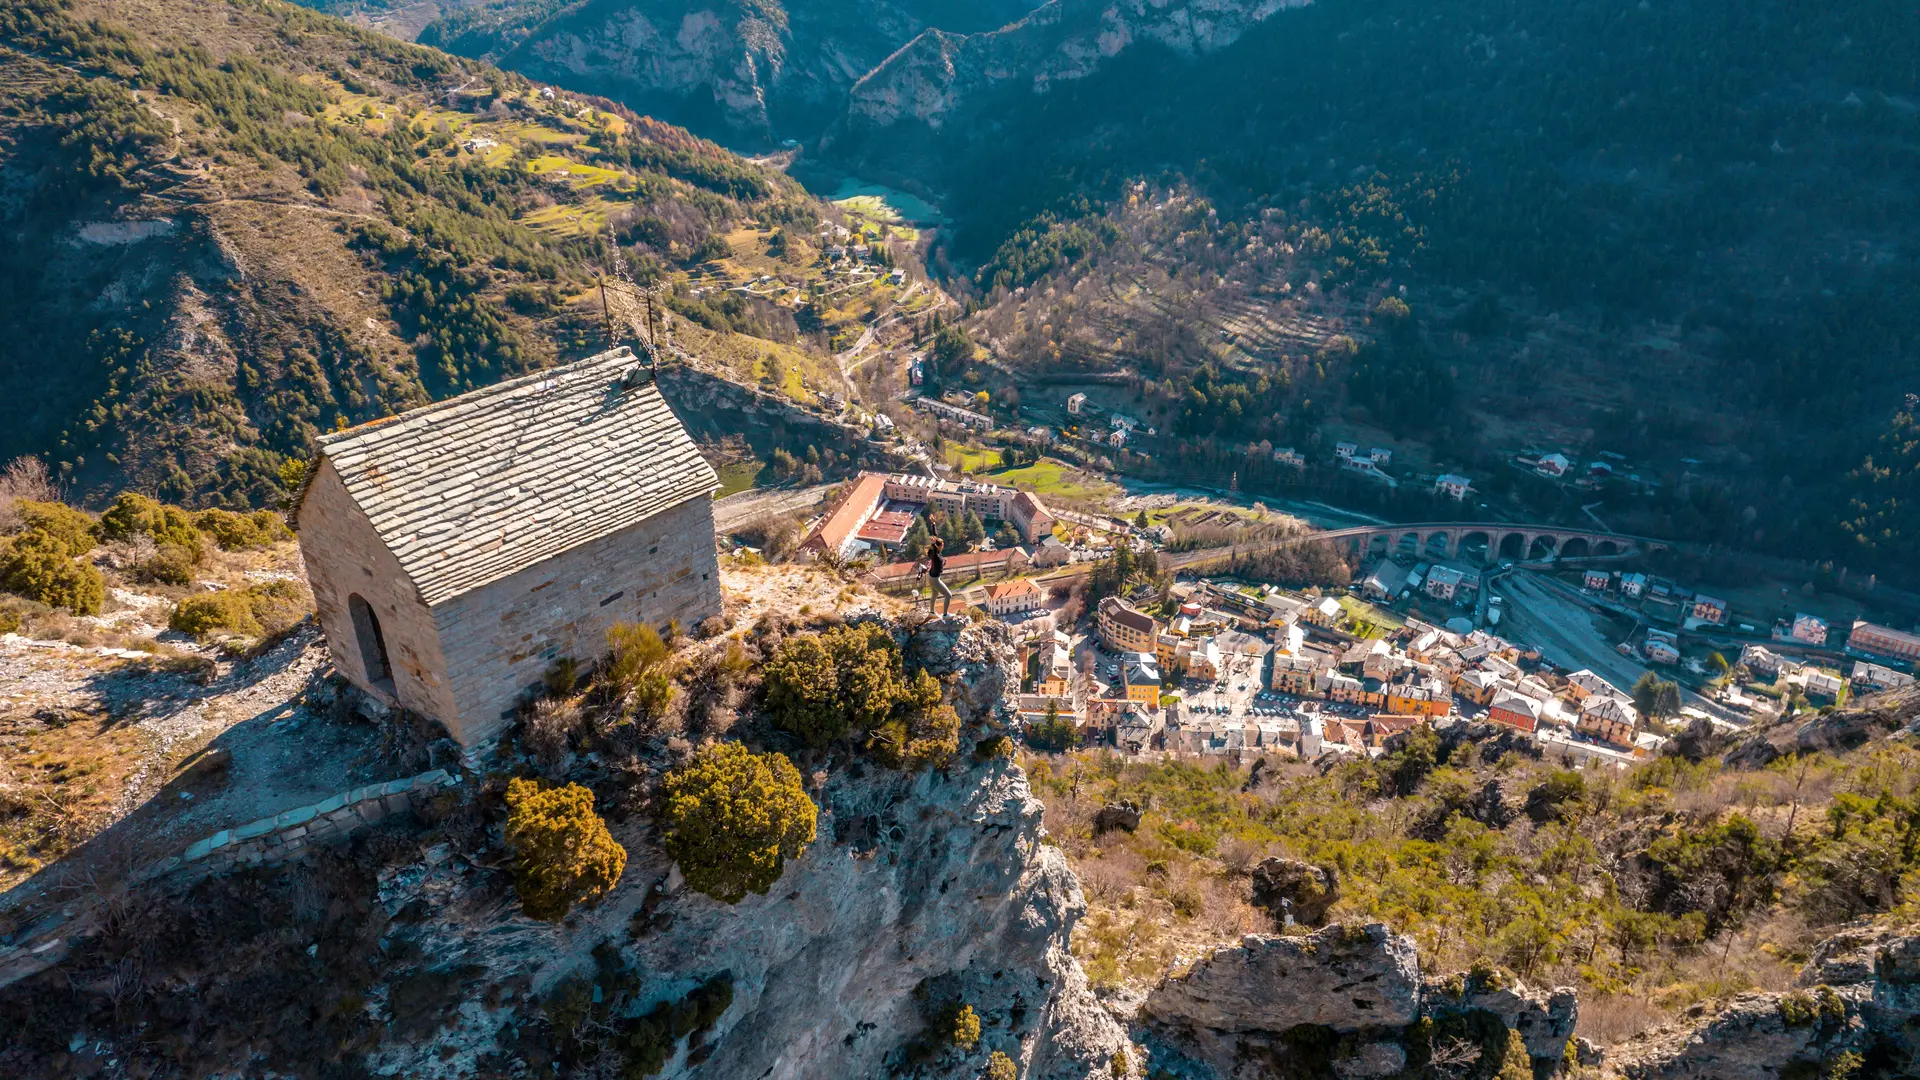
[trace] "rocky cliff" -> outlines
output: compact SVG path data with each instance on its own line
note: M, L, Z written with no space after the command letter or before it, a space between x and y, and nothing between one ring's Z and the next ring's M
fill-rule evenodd
M1022 1063L1023 1076L1081 1078L1124 1045L1124 1033L1093 998L1065 943L1084 901L1060 851L1041 843L1041 809L1016 767L997 759L993 763L912 778L877 773L835 780L822 795L821 840L769 893L730 906L682 888L666 861L644 843L632 843L623 886L609 901L562 927L532 922L495 903L462 911L487 891L484 881L459 860L422 861L388 873L381 901L394 912L420 902L427 910L414 943L428 954L468 965L471 994L436 1041L386 1043L373 1058L380 1070L411 1076L462 1075L475 1059L512 1054L515 1028L526 1016L509 1001L486 1007L483 988L529 976L528 992L538 998L576 977L596 978L592 946L610 941L644 987L639 1007L674 1001L716 975L730 978L733 1000L697 1047L680 1047L660 1076L828 1078L883 1075L910 1055L925 1055L921 1076L973 1077L994 1049ZM983 1035L974 1052L914 1045L948 1002L966 1002L980 1016ZM442 1043L461 1047L459 1059L441 1060Z
M1140 1009L1145 1038L1160 1060L1183 1062L1225 1078L1334 1075L1346 1079L1426 1074L1425 1067L1439 1059L1480 1061L1547 1070L1558 1069L1573 1033L1578 1005L1572 990L1534 991L1492 971L1423 980L1414 942L1381 924L1331 926L1304 937L1253 935L1200 959L1188 972L1168 978L1148 995Z
M1023 0L973 0L942 4L903 0L868 3L837 2L800 5L694 0L594 0L549 18L535 17L509 32L460 16L424 28L421 40L470 55L485 56L522 73L602 94L715 137L745 146L764 145L788 136L809 140L842 108L848 88L907 41L936 25L958 31L989 29L1021 16L1031 5ZM515 5L509 4L504 22L512 23Z
M995 31L966 35L930 30L917 37L852 86L844 124L851 135L913 122L938 130L957 117L964 117L980 96L1004 87L1040 94L1057 82L1085 77L1122 52L1140 43L1154 42L1186 58L1209 53L1237 42L1248 28L1285 9L1303 5L1307 0L1050 0L1019 21Z

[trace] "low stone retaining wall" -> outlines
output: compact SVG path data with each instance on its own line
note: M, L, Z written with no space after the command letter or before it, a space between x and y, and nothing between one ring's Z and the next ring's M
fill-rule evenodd
M298 807L230 829L222 830L191 845L180 855L156 863L142 876L149 880L185 871L202 877L241 865L278 865L312 845L341 841L358 829L396 815L406 815L442 789L459 785L459 780L442 768L411 777L362 786L310 805Z

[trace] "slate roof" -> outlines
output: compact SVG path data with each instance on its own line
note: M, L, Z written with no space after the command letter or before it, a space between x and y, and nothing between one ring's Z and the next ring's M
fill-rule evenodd
M320 438L318 447L429 605L437 605L715 490L719 482L639 360L624 347Z

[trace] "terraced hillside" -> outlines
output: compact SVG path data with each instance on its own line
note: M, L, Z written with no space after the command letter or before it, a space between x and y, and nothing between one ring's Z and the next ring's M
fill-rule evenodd
M606 313L597 281L619 268L641 283L685 283L692 268L722 269L730 234L842 216L780 176L673 127L471 61L389 39L275 0L29 0L0 15L0 259L0 385L0 459L42 454L79 497L131 486L183 502L263 503L280 496L314 434L604 347L610 325L638 319L638 304L616 278ZM699 313L687 332L748 380L769 355L782 355L782 386L802 401L839 383L839 372L779 305L736 296L726 313Z

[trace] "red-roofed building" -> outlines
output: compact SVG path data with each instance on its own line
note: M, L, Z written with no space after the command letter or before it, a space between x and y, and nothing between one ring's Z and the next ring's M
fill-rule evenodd
M875 513L856 533L857 538L874 546L892 552L904 547L907 534L911 528L914 517L912 510L899 510L888 508Z
M1540 703L1512 691L1500 691L1495 696L1488 712L1488 719L1530 734L1538 728L1541 711Z
M1042 592L1030 579L1017 578L1012 580L987 586L985 608L990 614L1003 615L1020 613L1035 610L1042 605Z
M876 473L862 473L802 544L802 550L844 558L849 555L858 539L858 533L884 499L887 477Z

